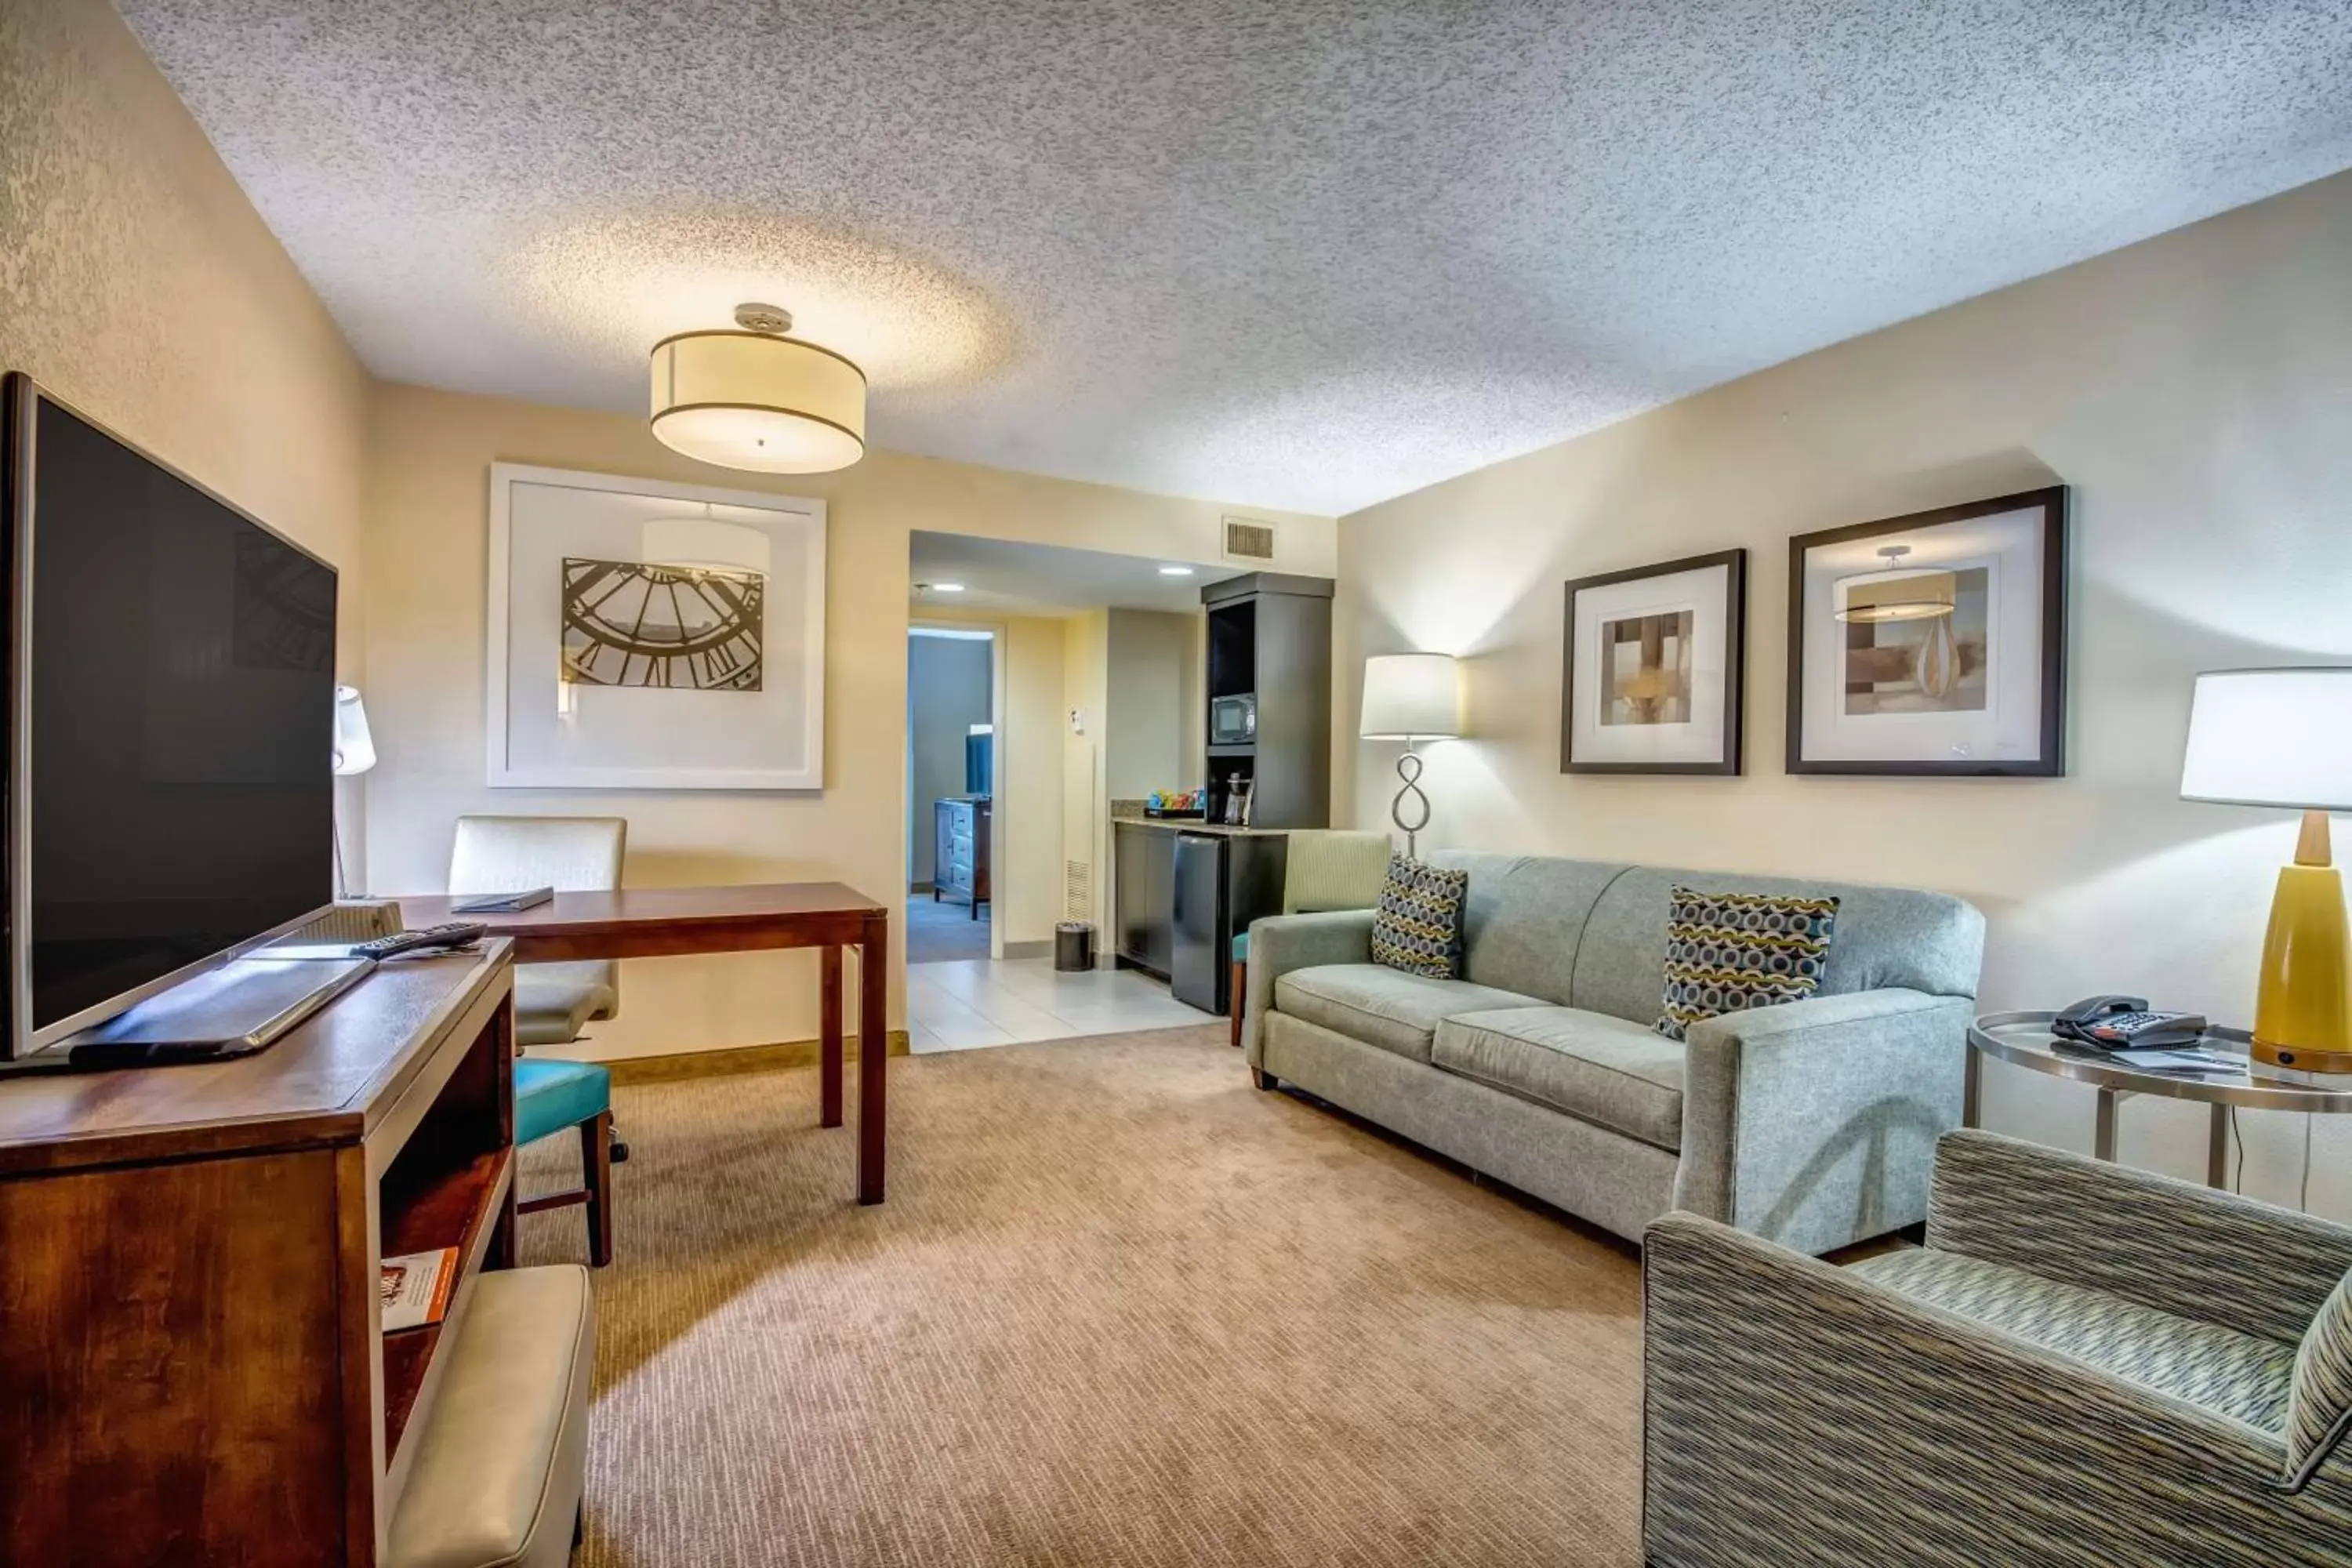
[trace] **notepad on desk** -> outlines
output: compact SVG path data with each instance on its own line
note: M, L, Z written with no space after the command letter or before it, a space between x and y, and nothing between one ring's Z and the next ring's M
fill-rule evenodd
M2142 1070L2183 1073L2242 1073L2246 1070L2246 1058L2194 1047L2118 1050L2106 1055L2105 1059Z
M457 914L512 913L528 910L553 900L555 891L551 886L515 892L468 896L453 902L450 907L451 912Z

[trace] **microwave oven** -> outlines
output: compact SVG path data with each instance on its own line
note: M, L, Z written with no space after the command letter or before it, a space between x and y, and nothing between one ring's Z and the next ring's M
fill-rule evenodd
M1213 745L1255 744L1256 731L1256 708L1255 695L1245 694L1211 699L1208 742Z

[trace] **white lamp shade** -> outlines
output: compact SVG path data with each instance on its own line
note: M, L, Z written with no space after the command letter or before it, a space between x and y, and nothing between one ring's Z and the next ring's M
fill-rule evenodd
M1443 654L1416 653L1370 657L1365 661L1360 732L1364 739L1432 739L1457 737L1462 733L1457 660Z
M864 454L866 384L862 370L845 358L807 342L749 331L706 331L676 335L655 346L651 364L652 431L663 443L692 458L745 471L820 473L855 464Z
M709 518L687 516L654 519L642 525L641 548L646 563L694 572L766 577L772 570L772 541L759 529Z
M377 764L377 755L361 695L356 688L339 684L335 689L333 763L332 773L340 777L363 773Z
M2199 675L2195 683L2180 793L2188 800L2336 811L2352 810L2352 667L2216 671Z

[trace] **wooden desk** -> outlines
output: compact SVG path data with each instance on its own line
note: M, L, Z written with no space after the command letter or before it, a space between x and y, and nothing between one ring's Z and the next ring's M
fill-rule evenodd
M493 935L513 940L518 963L638 958L808 947L821 949L821 1126L836 1127L843 1123L844 1030L842 954L852 944L860 950L860 1119L858 1130L857 1196L862 1205L884 1202L886 1148L887 984L887 910L841 882L811 882L732 886L558 892L551 902L512 914L455 915L448 896L398 897L404 923L419 929L456 920L483 920Z

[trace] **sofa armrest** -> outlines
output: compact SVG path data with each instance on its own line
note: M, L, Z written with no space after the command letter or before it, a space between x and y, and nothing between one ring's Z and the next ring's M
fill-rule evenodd
M1645 1532L1652 1563L1981 1562L2054 1564L2296 1561L2317 1542L2348 1539L2341 1493L2294 1498L2280 1491L2286 1451L2280 1436L2133 1383L1696 1215L1667 1215L1644 1235Z
M1727 1015L1692 1026L1686 1041L1682 1146L1674 1205L1816 1254L1925 1219L1935 1140L1960 1122L1963 1108L1967 1025L1975 1008L1972 999L1888 988L1826 996Z
M2168 1312L2286 1343L2298 1342L2331 1291L2352 1268L2352 1229L2242 1196L1982 1131L1955 1131L1938 1143L1928 1230L1930 1245L2131 1300Z
M1260 918L1250 925L1243 1039L1247 1062L1254 1068L1263 1065L1262 1020L1272 1006L1274 984L1285 973L1316 965L1370 963L1370 933L1376 912L1369 909Z

